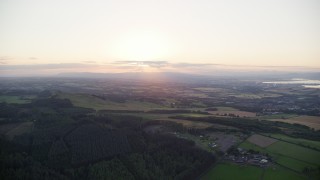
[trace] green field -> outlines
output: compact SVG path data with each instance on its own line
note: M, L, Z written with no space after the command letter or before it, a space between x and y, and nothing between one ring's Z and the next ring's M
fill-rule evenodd
M230 107L217 107L218 111L238 111L240 110Z
M269 115L259 116L259 119L266 119L264 120L273 119L283 119L281 118L286 119L296 117L298 117L298 115L292 114L288 114L280 113L282 114L277 114Z
M259 180L263 172L263 169L261 168L256 167L252 166L241 166L234 164L220 163L222 164L219 164L213 168L200 179L203 180L230 180L234 179L241 180Z
M284 179L293 180L299 180L308 179L305 176L301 175L286 169L279 166L273 166L275 167L270 167L264 170L263 179L264 180L280 180Z
M72 103L74 105L79 107L92 108L96 110L102 110L106 109L111 110L148 110L158 108L158 109L163 107L163 106L156 104L148 102L132 101L128 101L124 103L119 103L108 100L104 100L87 94L76 94L61 93L57 94L57 97L63 99L69 99Z
M305 162L291 158L292 157L283 156L279 156L277 159L277 163L284 166L296 171L301 172L302 172L302 170L306 167L311 167L311 165ZM316 168L316 166L312 166L315 168Z
M281 117L276 118L266 119L267 120L274 121L278 121L287 123L292 124L299 124L307 126L314 129L315 130L320 130L320 118L318 116L314 116L302 115L296 116L290 115L293 117L286 116L288 117L279 118Z
M214 167L208 172L203 176L202 175L201 180L230 180L234 179L241 180L280 180L284 179L293 180L302 180L307 179L307 177L296 173L279 166L274 165L276 166L269 167L265 169L253 166L246 165L244 166L228 163L220 163Z
M320 150L320 142L318 141L306 140L308 139L295 138L281 134L265 134L265 135L276 138L282 140L290 142L297 144L301 144L301 145L309 147L316 148Z
M250 141L246 141L242 142L239 146L241 148L247 149L248 150L250 149L264 153L267 153L267 151L263 148L259 146L249 142Z
M267 147L267 150L274 153L288 156L289 157L295 158L299 160L311 163L311 164L320 165L320 152L310 149L306 148L296 145L281 141L279 141Z
M2 95L4 96L0 96L0 102L13 103L17 104L21 104L30 103L32 98L33 97L24 97L16 96L12 96Z
M211 115L203 114L192 113L188 113L186 114L176 114L179 116L193 117L206 117Z
M316 169L320 166L320 152L318 151L307 148L293 144L281 141L279 141L265 148L262 148L247 141L246 141L242 143L241 143L239 147L247 149L251 149L262 152L263 153L267 153L273 157L275 161L281 165L296 171L301 172L302 172L305 167L312 167Z
M215 111L207 111L210 113L215 116L222 116L230 114L233 114L240 117L255 117L256 115L256 113L244 111L242 111L238 109L231 107L215 107L218 109Z

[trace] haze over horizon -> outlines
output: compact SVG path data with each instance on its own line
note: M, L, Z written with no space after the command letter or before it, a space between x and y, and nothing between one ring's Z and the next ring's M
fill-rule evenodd
M18 0L2 0L0 4L0 76L21 75L46 75L70 72L179 72L201 74L223 71L261 71L320 72L320 2L315 0L302 0L240 1L231 0L223 1L183 1L179 0L171 1L152 1L148 0L130 1L121 0L117 1L90 1L80 0L76 1Z

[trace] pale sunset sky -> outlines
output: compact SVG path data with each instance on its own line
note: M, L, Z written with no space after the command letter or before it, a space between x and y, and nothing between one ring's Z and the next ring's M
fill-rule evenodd
M192 67L200 72L201 67L215 66L242 67L284 67L320 69L320 0L167 0L4 0L0 0L0 74L39 72L43 71L52 73L78 71L107 72L123 72L144 69L160 69L167 71Z

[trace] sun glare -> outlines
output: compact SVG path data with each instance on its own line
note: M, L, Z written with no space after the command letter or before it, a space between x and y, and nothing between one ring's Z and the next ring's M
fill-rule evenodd
M122 37L122 39L118 42L117 49L117 56L124 59L128 60L139 60L143 61L148 60L154 60L163 58L167 56L169 52L168 44L165 39L161 36L156 34L146 33L138 33L134 34L132 33Z

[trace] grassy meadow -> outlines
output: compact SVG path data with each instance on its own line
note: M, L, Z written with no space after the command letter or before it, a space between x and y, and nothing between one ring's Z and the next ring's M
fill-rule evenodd
M86 94L76 94L60 93L56 95L58 96L56 97L63 99L69 99L73 104L74 105L79 107L92 108L96 110L102 110L106 109L111 110L148 110L157 108L161 108L165 107L154 103L147 102L133 101L127 101L123 103L114 102L109 100L105 100Z
M5 102L11 104L24 104L32 102L30 101L35 97L26 97L6 95L1 95L0 98L0 102Z
M202 176L201 180L214 180L212 179L221 180L229 180L233 179L244 180L259 180L263 172L263 169L257 167L251 166L241 166L234 164L224 163L220 163L214 167L207 173L203 176Z
M285 141L290 142L295 144L299 144L305 146L318 149L319 151L320 149L320 142L318 141L314 141L300 138L296 138L288 136L281 134L265 134L268 136Z
M305 168L307 167L317 169L320 165L320 151L315 150L294 144L286 142L280 140L264 148L257 145L246 140L242 143L241 143L239 147L247 149L252 149L259 152L271 155L273 159L273 161L280 165L284 167L292 170L296 172L302 173ZM319 176L320 174L318 173L316 174L312 174L312 176ZM305 141L309 143L311 142L307 141Z
M258 167L246 165L244 166L240 166L236 164L226 163L220 163L211 169L204 175L201 178L201 180L228 180L232 179L243 180L280 180L284 179L293 180L305 180L309 179L305 176L294 172L282 167L276 165L272 167L265 168L263 169Z

